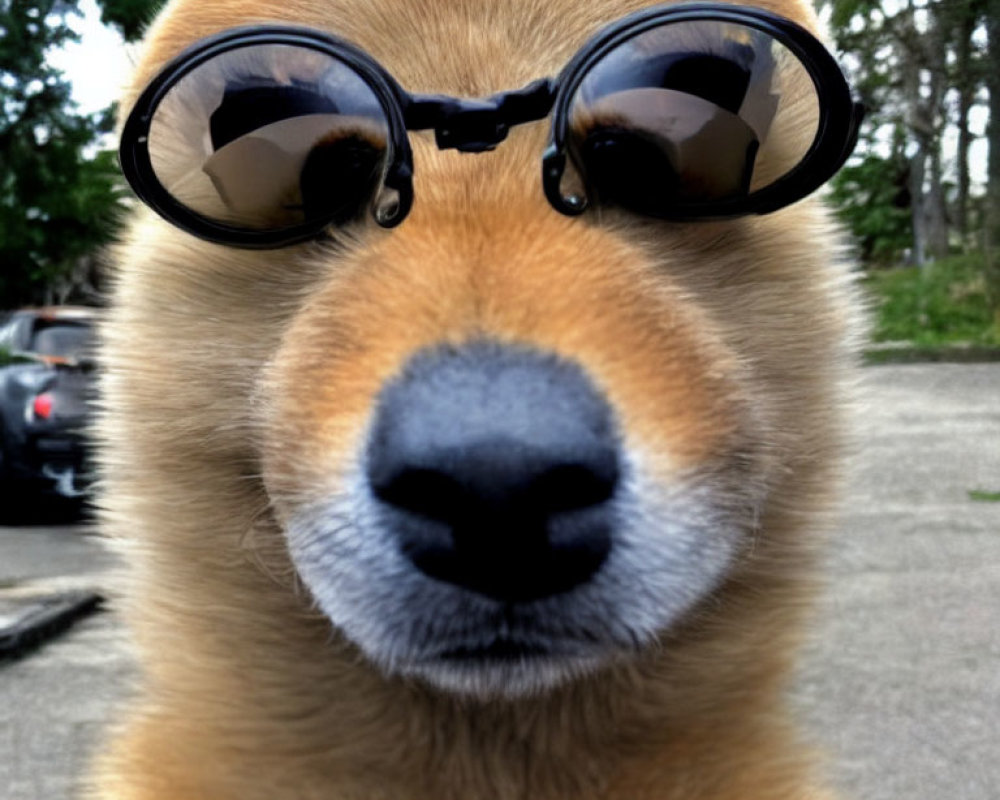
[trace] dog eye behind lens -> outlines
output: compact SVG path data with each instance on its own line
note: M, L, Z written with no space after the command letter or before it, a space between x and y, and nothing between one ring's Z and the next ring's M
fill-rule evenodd
M157 179L176 201L208 220L252 231L269 231L352 219L374 194L374 183L385 163L390 127L384 108L372 88L356 70L331 54L300 46L281 44L254 44L224 52L198 65L171 87L157 106L150 125L149 142L150 159Z
M596 115L578 135L578 143L572 148L593 193L601 203L619 205L639 213L659 216L668 203L704 202L747 196L759 143L753 130L735 115L709 102L687 94L655 89L644 89L621 93L594 106Z
M678 175L667 151L642 133L622 127L599 127L591 129L577 146L577 158L584 166L591 194L600 204L621 206L640 213L655 214L659 208L662 196L676 196L678 184Z
M698 208L711 215L711 205L743 200L784 177L801 163L818 133L819 106L814 84L802 63L776 38L746 25L712 20L668 22L626 39L590 67L576 88L569 105L569 153L587 180L588 190L599 202L619 205L644 215L669 216L678 209Z
M300 187L303 215L310 219L327 218L340 225L357 217L373 194L380 178L385 143L370 140L357 132L342 136L333 134L315 145L305 160L300 175Z

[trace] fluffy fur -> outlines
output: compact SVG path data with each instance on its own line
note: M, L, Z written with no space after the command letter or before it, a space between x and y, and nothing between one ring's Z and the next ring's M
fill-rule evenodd
M120 602L141 653L142 682L93 774L91 797L109 800L814 800L826 797L781 696L816 582L815 561L836 487L857 317L836 230L816 198L768 216L682 226L599 210L575 219L557 214L542 197L538 165L548 128L542 123L517 127L496 151L479 156L437 151L429 134L412 134L416 169L414 210L399 228L384 232L367 219L330 241L258 253L199 242L141 209L116 253L116 289L104 337L102 525L128 551L129 571ZM487 620L489 608L426 581L401 582L377 528L367 524L359 460L378 393L421 350L485 338L535 348L580 365L614 409L629 475L622 501L631 551L573 598L539 601L526 624L593 617L600 649L498 674L450 675L407 667L400 629L426 611L433 636L448 636L452 619ZM647 3L636 0L238 0L172 0L152 27L125 108L164 62L195 40L234 25L277 20L332 31L368 50L410 90L479 97L555 73L595 29ZM805 0L762 0L759 4L816 28Z

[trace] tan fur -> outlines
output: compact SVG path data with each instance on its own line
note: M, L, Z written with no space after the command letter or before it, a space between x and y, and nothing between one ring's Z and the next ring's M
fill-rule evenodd
M813 587L815 556L836 483L855 314L835 229L815 198L767 217L687 225L646 222L610 212L573 219L557 214L540 194L539 163L547 128L540 123L519 128L493 153L472 156L435 150L427 134L414 134L416 204L403 225L387 233L367 222L340 250L311 245L254 253L200 242L141 210L116 255L117 281L104 350L103 526L128 549L130 570L120 603L140 650L142 685L93 775L93 797L103 800L818 800L826 798L781 697ZM535 698L476 704L380 674L315 609L296 576L281 534L287 508L335 489L356 449L376 392L415 349L481 335L548 348L579 361L607 395L621 419L624 439L657 454L653 474L665 484L684 470L739 452L742 474L766 499L759 524L725 583L646 653ZM248 22L291 22L335 32L367 49L410 90L481 96L554 73L595 29L646 3L636 0L172 0L151 29L130 98L181 48L217 30ZM813 14L801 0L770 0L758 3L814 27Z

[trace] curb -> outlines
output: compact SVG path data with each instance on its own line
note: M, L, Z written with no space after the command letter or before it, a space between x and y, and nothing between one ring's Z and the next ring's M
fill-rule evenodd
M1000 348L983 346L965 346L925 347L902 345L885 345L865 348L863 355L863 365L874 366L885 364L952 363L988 363L1000 361Z
M38 647L48 640L67 630L74 622L101 609L104 599L100 594L89 590L36 597L11 621L0 627L0 661L17 658Z

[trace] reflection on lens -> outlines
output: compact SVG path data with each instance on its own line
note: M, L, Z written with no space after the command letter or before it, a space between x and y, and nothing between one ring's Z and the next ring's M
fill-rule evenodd
M684 204L696 205L742 198L777 181L802 161L818 132L819 106L814 85L803 64L783 45L767 34L745 25L707 20L667 23L637 35L613 49L588 71L570 102L571 152L600 202L620 205L651 215Z
M155 109L149 132L149 154L157 178L173 197L188 208L211 220L252 230L276 230L322 219L339 222L356 216L371 196L384 166L388 128L386 113L372 89L354 70L332 56L299 45L250 45L220 54L195 68L172 87Z

